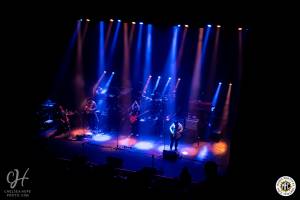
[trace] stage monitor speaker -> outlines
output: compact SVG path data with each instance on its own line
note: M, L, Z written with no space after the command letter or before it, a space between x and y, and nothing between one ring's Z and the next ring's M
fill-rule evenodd
M171 151L163 150L163 158L166 160L172 161L176 161L178 157L178 155L176 151Z

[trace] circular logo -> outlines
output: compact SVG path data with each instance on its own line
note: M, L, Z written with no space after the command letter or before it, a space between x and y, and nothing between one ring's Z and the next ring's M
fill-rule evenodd
M279 178L276 183L276 189L279 194L283 196L289 196L293 194L296 188L296 184L295 182L291 177L287 176L283 176Z

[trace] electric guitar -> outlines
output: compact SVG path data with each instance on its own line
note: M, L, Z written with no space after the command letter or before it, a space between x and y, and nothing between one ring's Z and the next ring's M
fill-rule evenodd
M178 130L174 130L174 132L172 132L170 131L171 136L176 139L178 139L182 137L183 135L183 129L176 129Z
M129 116L129 120L131 124L135 123L138 119L140 117L143 115L144 115L150 111L145 111L145 112L139 115L135 114L132 114Z

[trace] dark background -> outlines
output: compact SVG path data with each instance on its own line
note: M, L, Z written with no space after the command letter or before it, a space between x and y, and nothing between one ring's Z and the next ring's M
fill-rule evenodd
M299 40L297 35L294 11L290 9L274 9L252 6L246 5L232 11L225 8L219 9L210 6L205 8L203 4L201 8L191 5L176 5L176 9L158 4L145 6L140 9L133 8L126 4L130 8L117 11L110 6L104 4L96 10L78 9L63 8L58 11L49 7L47 12L42 9L32 11L28 10L20 12L14 8L14 14L8 15L2 20L3 46L1 72L1 103L2 107L1 126L1 186L6 173L13 168L35 167L35 133L34 115L38 102L47 96L53 75L52 65L57 67L61 48L61 41L56 40L63 31L56 21L60 19L71 20L82 16L95 17L106 17L117 16L121 18L142 17L148 22L167 23L218 23L233 27L246 24L249 28L252 36L252 50L249 55L253 60L245 65L237 126L232 138L230 174L233 195L242 191L245 196L250 195L256 197L264 195L271 197L280 198L275 189L275 183L280 176L291 176L298 184L299 180L296 169L299 158L297 154L298 137L299 101L298 92Z

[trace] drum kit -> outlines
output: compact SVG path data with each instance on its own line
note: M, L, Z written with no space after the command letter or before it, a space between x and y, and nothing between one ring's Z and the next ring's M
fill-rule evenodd
M89 130L84 133L92 133L97 134L101 132L100 127L100 121L99 121L101 114L100 110L97 109L96 103L92 100L88 100L82 104L84 105L80 110L76 111L67 110L60 105L50 100L45 101L47 102L41 104L40 109L37 113L37 116L40 123L40 128L46 130L50 128L55 128L59 129L60 126L63 126L66 134L71 136L74 131L79 130ZM81 133L76 135L82 135ZM82 134L85 135L87 134Z

